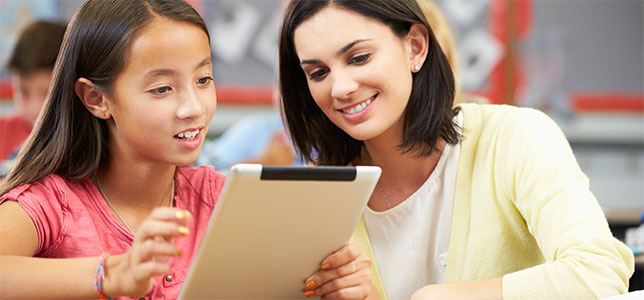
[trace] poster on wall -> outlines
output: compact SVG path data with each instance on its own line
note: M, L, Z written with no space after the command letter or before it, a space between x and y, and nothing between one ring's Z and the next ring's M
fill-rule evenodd
M463 88L467 90L478 89L483 88L489 77L493 69L499 62L503 56L503 49L502 44L486 31L481 29L476 29L467 34L464 38L460 46L460 54L463 69L462 80Z

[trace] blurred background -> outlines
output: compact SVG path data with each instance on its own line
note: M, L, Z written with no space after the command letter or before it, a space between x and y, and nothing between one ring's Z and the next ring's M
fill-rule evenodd
M487 98L491 102L533 107L544 111L557 121L568 138L582 168L590 178L591 187L613 227L638 225L644 206L644 0L436 0L436 4L441 8L452 27L460 65L458 79L463 90L469 94ZM241 118L251 115L274 115L277 110L274 100L275 95L278 29L285 1L271 0L188 0L202 14L210 29L214 63L214 71L219 103L208 138L215 138ZM12 113L12 91L6 65L17 36L25 25L36 19L67 22L83 1L77 0L0 0L0 115Z

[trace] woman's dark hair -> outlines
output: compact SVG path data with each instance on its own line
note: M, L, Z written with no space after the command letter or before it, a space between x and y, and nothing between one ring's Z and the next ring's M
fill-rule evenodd
M317 0L313 1L293 0L288 7L282 25L279 41L279 71L283 110L290 134L301 158L322 165L344 165L355 162L359 157L364 143L354 139L331 122L317 105L312 97L293 42L294 33L297 27L325 7L333 6L352 11L376 20L386 25L399 37L405 37L413 24L422 24L429 30L429 44L427 57L420 71L413 75L413 87L404 115L403 142L397 147L406 152L412 151L422 156L428 156L434 152L439 137L451 144L457 143L460 138L457 125L452 121L458 110L453 109L454 89L454 78L448 62L422 12L415 0Z
M46 102L33 130L20 153L15 166L0 185L0 195L23 183L30 183L53 173L72 179L82 179L95 173L102 160L107 157L107 128L104 120L96 118L88 111L75 93L74 88L76 80L81 77L89 79L98 89L110 94L116 78L123 70L126 64L129 46L138 31L157 17L165 17L173 20L189 22L199 27L208 35L208 30L203 20L194 8L182 0L88 0L77 11L70 22L54 69L52 82Z

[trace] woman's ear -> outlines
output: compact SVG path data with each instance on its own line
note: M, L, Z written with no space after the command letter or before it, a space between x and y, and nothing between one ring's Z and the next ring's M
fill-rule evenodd
M80 77L76 80L75 85L75 92L81 101L91 114L98 118L103 119L109 119L110 117L109 106L104 96L103 92L97 89L95 85L88 79Z
M426 59L428 51L429 36L429 32L427 28L422 24L417 23L412 25L407 35L408 42L410 47L410 57L409 62L411 71L414 73L418 72L421 68Z

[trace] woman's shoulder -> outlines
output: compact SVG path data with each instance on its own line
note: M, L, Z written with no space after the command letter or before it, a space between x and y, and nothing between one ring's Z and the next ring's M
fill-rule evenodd
M474 154L482 147L491 147L496 150L511 149L507 151L515 152L533 146L537 143L559 144L566 143L565 136L557 124L546 114L536 109L506 105L496 105L462 104L461 108L463 113L463 127L462 152Z
M466 103L458 105L464 113L466 119L477 120L485 123L494 122L534 122L532 121L540 122L550 118L547 115L537 109L526 107L520 107L502 104L487 104Z
M464 117L464 133L476 136L490 134L498 137L500 133L510 134L513 132L527 135L527 131L532 131L537 128L553 130L557 131L558 127L550 117L544 113L536 109L524 107L518 107L509 105L487 104L468 104L460 104Z

